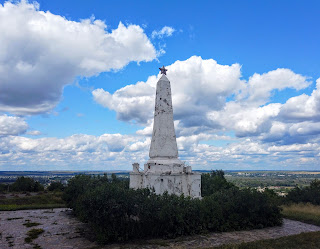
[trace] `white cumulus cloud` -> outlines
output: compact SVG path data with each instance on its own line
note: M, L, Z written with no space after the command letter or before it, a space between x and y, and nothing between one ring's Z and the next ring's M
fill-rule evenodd
M16 3L9 1L0 6L0 111L10 112L16 114L34 114L46 112L56 106L60 99L64 86L73 82L76 76L89 77L105 71L117 70L122 68L132 61L138 62L151 61L156 58L157 52L141 27L137 25L125 25L120 22L118 27L108 32L106 24L102 20L87 19L76 21L69 20L62 16L39 10L39 6L36 2L30 3L23 1Z
M167 26L165 26L160 30L154 30L151 35L151 36L153 39L156 38L160 38L172 36L172 35L175 31L175 29L171 27Z
M18 135L22 134L26 132L28 128L28 125L23 118L5 115L0 115L0 136L17 135Z
M168 67L168 76L171 82L175 118L181 121L181 125L188 127L198 126L200 124L211 127L216 125L206 118L206 113L210 110L214 110L221 109L225 103L226 97L239 91L243 83L240 79L241 75L239 64L227 65L219 65L216 61L211 59L205 60L197 56L193 56L184 61L177 61ZM116 111L118 119L125 121L136 121L144 125L148 123L153 116L156 83L159 77L154 75L149 77L146 82L139 82L133 85L129 85L118 90L112 94L102 89L97 89L92 92L94 98L96 102L112 110Z
M240 98L246 98L246 101L252 104L261 105L266 103L269 99L273 90L278 90L280 91L286 88L290 88L298 90L304 89L311 84L307 77L295 73L289 69L281 68L262 74L255 74L249 78L248 82L243 90L242 94L237 97Z
M316 88L310 96L304 94L290 98L282 107L279 115L281 119L285 122L296 122L308 120L315 120L320 121L320 77L316 82Z

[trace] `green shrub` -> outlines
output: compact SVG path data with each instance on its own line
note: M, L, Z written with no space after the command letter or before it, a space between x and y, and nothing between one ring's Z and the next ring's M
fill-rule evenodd
M310 186L304 187L301 188L297 186L293 190L289 191L286 200L289 202L299 203L300 202L307 203L307 202L311 203L315 205L320 205L320 180L315 180L310 183Z
M82 200L81 199L80 197L87 191L93 190L99 186L104 185L102 184L112 183L122 188L124 188L128 189L129 187L129 181L127 180L123 180L117 179L115 175L113 173L112 175L112 179L108 179L107 173L102 176L81 175L77 175L69 180L68 183L67 187L64 191L63 195L63 199L67 204L68 207L73 209L76 213L79 207L78 202Z
M14 183L10 185L10 191L14 191L21 192L19 191L36 192L42 191L44 190L44 186L37 181L36 181L33 179L28 177L20 176L22 177L18 177Z
M203 197L208 196L218 191L225 189L229 189L236 186L234 184L227 181L224 176L224 172L221 170L215 170L217 171L213 171L210 173L202 174L201 177L201 193Z
M270 200L271 201L276 205L279 206L285 203L285 197L281 196L278 195L273 189L265 188L264 193Z
M4 192L8 190L8 185L3 183L0 183L0 192Z
M63 191L65 187L64 186L61 182L51 182L49 186L47 188L48 191Z
M269 226L280 225L282 221L279 208L264 194L251 189L245 189L241 190L233 186L219 189L210 195L205 196L202 200L188 197L165 194L157 195L147 189L132 190L128 188L128 182L120 180L114 177L111 181L103 177L77 176L70 181L65 191L65 197L69 207L73 208L76 214L81 220L89 223L95 232L98 240L102 243L117 241L125 241L130 239L154 237L174 238L183 235L189 235L212 231L228 231L244 229L259 228Z

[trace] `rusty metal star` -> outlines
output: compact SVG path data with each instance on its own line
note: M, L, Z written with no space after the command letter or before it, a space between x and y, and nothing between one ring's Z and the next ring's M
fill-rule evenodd
M166 71L168 71L164 66L161 68L159 68L161 72L161 74L162 74L166 75Z

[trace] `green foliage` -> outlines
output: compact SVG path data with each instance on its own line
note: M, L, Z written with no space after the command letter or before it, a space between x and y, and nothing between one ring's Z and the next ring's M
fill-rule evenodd
M23 219L23 217L15 217L11 218L7 218L8 221L14 220Z
M78 175L77 175L68 181L68 185L63 194L63 199L67 204L68 207L73 209L77 213L80 206L77 202L81 202L81 198L86 191L92 190L100 186L105 184L112 183L122 188L129 189L129 180L121 180L116 178L116 177L113 173L111 181L105 173L103 176Z
M29 228L35 226L41 225L41 223L33 222L31 222L27 221L29 222L23 223L23 225Z
M28 231L27 234L28 235L25 239L26 244L27 243L31 243L34 239L39 238L37 237L45 231L42 229L32 229Z
M210 173L202 174L201 178L202 196L208 196L218 191L225 189L229 189L233 187L235 187L235 185L227 181L224 176L224 172L221 170L215 170L217 171L213 171Z
M31 178L22 176L20 177L18 177L14 183L10 186L10 191L14 191L18 192L23 191L32 192L36 192L43 191L44 189L43 185Z
M270 201L270 199L263 193L258 192L253 189L244 189L240 190L236 188L231 188L217 192L210 196L206 197L201 201L207 205L206 211L207 211L205 222L208 222L207 227L217 227L210 231L226 231L247 229L260 228L282 224L281 218L280 209Z
M285 198L281 196L278 195L273 189L265 188L264 193L270 200L272 202L276 205L278 206L282 205L285 201Z
M50 191L63 191L65 187L64 186L61 182L55 181L57 182L50 182L52 183L48 186L47 190Z
M292 190L289 192L286 198L288 202L292 202L297 203L301 202L306 203L308 202L316 205L320 205L320 180L319 180L314 179L310 184L310 186L302 187L301 188L297 186Z
M34 204L20 205L12 204L10 205L0 205L0 211L9 211L24 210L41 209L47 209L60 208L64 208L67 206L64 204Z
M233 186L229 186L221 180L223 173L213 178L223 183L217 184L214 188L209 186L210 191L217 190L210 195L205 196L202 200L182 196L170 195L166 193L162 195L157 195L147 189L132 190L128 188L128 181L122 181L114 176L111 181L106 178L93 177L81 175L71 179L65 191L65 200L79 218L83 221L88 222L96 233L97 239L102 243L117 241L125 241L130 239L154 237L174 238L183 235L189 235L212 231L228 231L255 228L278 225L282 223L280 209L271 202L267 195L250 189L241 190Z
M8 187L8 185L3 183L0 183L0 192L4 192L7 191Z

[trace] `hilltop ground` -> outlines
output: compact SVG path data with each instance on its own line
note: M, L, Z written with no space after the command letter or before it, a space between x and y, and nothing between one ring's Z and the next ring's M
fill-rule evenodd
M85 225L73 217L71 209L61 208L56 209L21 210L17 211L0 211L0 248L35 248L39 249L76 248L134 248L206 248L225 244L246 242L265 239L272 239L307 232L320 231L320 227L296 221L285 219L283 226L249 231L240 231L221 233L212 233L205 235L199 235L180 238L173 240L156 240L138 241L125 244L114 244L100 247L95 243L86 238L85 234L90 233ZM30 239L27 233L31 230L39 233L38 238Z

